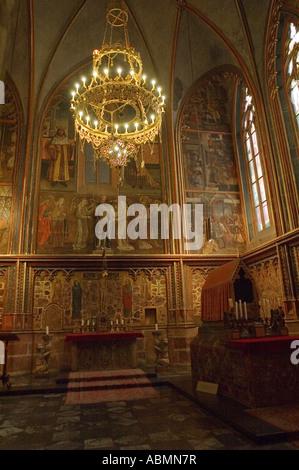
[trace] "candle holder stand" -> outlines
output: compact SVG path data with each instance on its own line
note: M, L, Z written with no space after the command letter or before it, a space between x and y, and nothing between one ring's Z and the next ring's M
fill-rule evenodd
M236 318L234 310L232 309L224 313L224 326L227 331L226 337L230 339L249 338L260 338L270 336L288 336L288 330L285 325L284 314L282 307L270 310L270 317L262 318L260 315L260 308L258 307L251 318Z

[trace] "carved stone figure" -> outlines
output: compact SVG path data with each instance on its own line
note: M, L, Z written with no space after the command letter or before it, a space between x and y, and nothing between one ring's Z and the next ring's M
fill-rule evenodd
M37 377L48 377L49 375L49 361L51 353L51 341L52 337L48 335L44 335L43 337L44 343L38 343L36 348L38 353L34 374Z
M154 333L153 331L154 343L154 347L156 354L157 357L156 362L156 370L160 370L168 367L169 365L168 341L166 338L162 338L160 337L161 333L162 332L156 331Z

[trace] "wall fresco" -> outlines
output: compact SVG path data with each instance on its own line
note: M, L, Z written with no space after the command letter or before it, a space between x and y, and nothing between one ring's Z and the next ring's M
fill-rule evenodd
M20 127L18 106L17 101L12 88L9 83L5 83L5 104L1 105L0 110L0 253L7 253L11 223L11 213L13 185L14 180L15 164L18 153L18 148Z
M115 211L116 220L115 225L117 234L118 201L117 197L106 197L106 195L97 196L82 196L66 192L56 192L52 194L48 192L40 192L37 234L38 253L52 253L56 252L61 253L92 253L102 252L104 247L109 254L119 253L123 254L134 253L163 253L164 248L162 240L150 239L150 220L148 214L147 226L148 239L138 239L134 240L126 239L118 239L106 240L104 245L102 241L97 239L95 235L95 226L97 221L94 215L96 206L102 203L107 203L112 205ZM131 204L138 203L144 204L147 208L152 203L160 204L161 200L145 196L137 196L133 195L126 198L128 208ZM128 223L130 219L128 216Z
M233 95L235 81L223 74L218 74L206 80L201 80L186 103L182 113L181 139L183 163L185 176L185 189L186 203L203 203L204 217L211 220L211 239L205 238L205 242L200 252L209 254L216 253L232 253L245 250L246 234L243 220L237 169L231 128L232 116L231 103Z
M95 163L92 146L88 143L84 145L76 138L73 118L70 108L70 83L59 88L54 94L50 100L43 119L39 148L40 168L39 209L37 225L36 248L38 253L92 253L99 248L94 231L96 221L94 215L95 207L101 202L109 203L116 207L118 195L128 196L128 205L146 200L147 204L154 203L161 203L162 197L160 155L160 143L145 147L122 170L123 184L118 188L118 176L116 170L108 166L106 162L99 160ZM126 241L122 243L113 242L109 248L112 253L130 254L134 249L134 253L160 253L165 251L164 244L148 240L138 240L133 242Z
M17 102L12 89L7 82L5 85L5 104L1 105L0 110L0 183L13 183L13 175L18 148L19 128L19 116Z

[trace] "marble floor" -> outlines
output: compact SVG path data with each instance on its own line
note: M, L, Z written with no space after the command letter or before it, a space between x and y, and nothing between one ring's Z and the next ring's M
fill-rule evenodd
M113 451L122 450L188 451L205 450L298 450L297 442L281 442L261 445L255 443L175 390L164 383L155 389L160 393L158 398L76 405L65 405L66 394L49 388L48 393L38 393L37 388L33 394L0 395L0 450L109 450ZM20 384L23 379L18 379Z

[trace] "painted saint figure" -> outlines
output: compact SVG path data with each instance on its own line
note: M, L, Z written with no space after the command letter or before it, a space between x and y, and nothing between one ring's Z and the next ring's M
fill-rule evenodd
M53 186L57 183L60 183L66 186L69 179L69 161L73 160L73 145L67 137L63 128L57 128L56 135L52 138L47 147L47 149L51 158L50 161L47 178L52 184Z
M78 280L75 280L73 284L72 291L72 318L75 319L79 319L81 315L82 307L82 289L80 284Z
M52 227L52 239L53 247L64 247L64 241L67 236L67 222L65 208L65 200L62 196L56 203L51 215Z
M43 202L42 203L40 207L38 222L38 245L40 246L42 245L50 238L51 234L51 212L52 202L51 197Z
M124 316L127 317L132 315L132 301L133 291L131 283L129 279L125 280L125 284L122 289L122 294L123 308Z
M78 251L84 248L86 248L88 239L88 219L91 219L91 215L94 211L94 206L93 202L89 207L87 199L83 199L78 205L76 213L76 229L75 242L73 245L74 251Z

